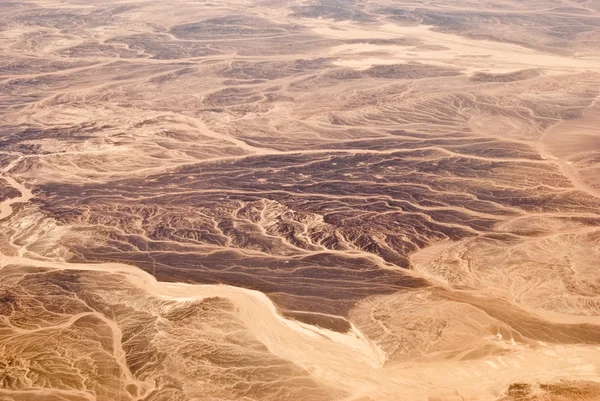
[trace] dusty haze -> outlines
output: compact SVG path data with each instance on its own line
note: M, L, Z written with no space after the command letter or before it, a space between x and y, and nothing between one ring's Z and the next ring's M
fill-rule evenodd
M0 401L560 401L600 400L600 0L423 0L226 0L222 1L18 0L0 1Z

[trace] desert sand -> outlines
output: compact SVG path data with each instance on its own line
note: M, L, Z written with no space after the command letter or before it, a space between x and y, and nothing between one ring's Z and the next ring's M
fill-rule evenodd
M313 401L600 400L600 12L600 2L560 0L478 2L301 0L289 1L37 0L0 3L0 401L92 401L309 400Z

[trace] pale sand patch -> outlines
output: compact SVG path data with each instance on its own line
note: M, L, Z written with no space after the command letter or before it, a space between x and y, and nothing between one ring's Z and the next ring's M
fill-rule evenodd
M315 33L328 37L348 40L367 39L397 39L405 37L423 41L423 45L437 47L437 51L423 51L418 48L398 45L381 45L369 43L340 45L330 48L329 57L340 57L336 65L360 69L368 68L374 65L386 65L410 62L420 62L434 65L460 68L469 73L482 72L506 73L528 68L541 68L556 73L591 70L600 70L600 57L596 56L584 58L569 57L543 53L513 44L481 40L468 39L454 34L435 32L431 26L402 26L391 24L361 26L347 22L343 23L336 23L336 29L332 29L332 25L326 21L314 20L308 24ZM360 53L385 52L388 57L371 57Z
M540 146L542 151L554 157L558 162L563 174L569 178L575 187L594 196L600 196L600 170L596 163L597 153L600 148L600 132L598 128L598 122L600 118L600 103L597 98L590 107L585 110L580 118L563 121L545 132L540 139Z

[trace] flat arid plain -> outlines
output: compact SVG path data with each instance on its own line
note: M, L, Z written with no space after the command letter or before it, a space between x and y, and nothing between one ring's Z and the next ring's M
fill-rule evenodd
M0 1L0 401L569 401L600 398L600 0L31 0Z

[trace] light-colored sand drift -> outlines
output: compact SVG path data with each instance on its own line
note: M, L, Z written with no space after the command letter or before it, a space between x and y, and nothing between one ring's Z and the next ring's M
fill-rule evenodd
M332 47L329 55L340 58L336 63L341 66L363 69L376 65L386 65L409 62L416 62L440 66L461 68L470 73L481 71L499 73L504 73L527 68L541 68L554 73L593 70L600 70L600 58L595 57L585 58L575 58L543 53L513 44L471 39L452 34L437 32L427 25L411 26L402 26L391 24L384 24L377 26L367 26L350 23L336 23L334 30L329 22L315 21L311 24L314 32L327 37L346 40L364 40L365 43L340 45ZM405 38L420 40L427 49L433 46L438 50L421 50L418 46L393 45L368 43L368 39L398 39ZM385 57L371 56L377 52L385 53Z

